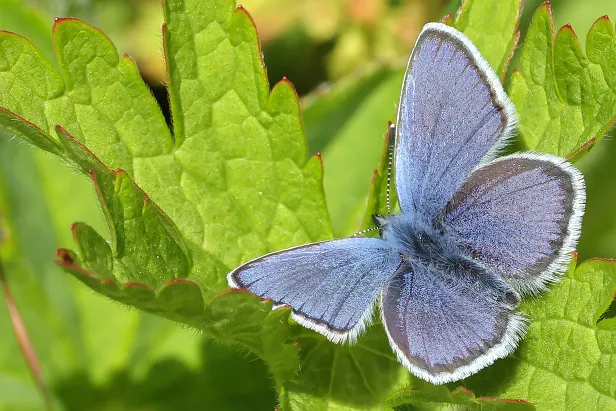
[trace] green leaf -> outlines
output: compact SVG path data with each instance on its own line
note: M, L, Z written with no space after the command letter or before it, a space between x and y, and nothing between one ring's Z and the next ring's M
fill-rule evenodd
M2 0L0 3L0 29L18 33L31 41L49 58L53 59L53 50L49 38L49 31L51 27L52 20L37 9L30 6L19 0Z
M518 28L522 7L521 0L514 0L501 2L481 0L465 0L460 7L456 16L454 27L463 32L474 43L502 81L507 71L508 65L517 45L520 35Z
M379 64L373 64L334 83L321 86L313 92L302 99L301 103L303 121L311 153L321 152L327 149L328 145L332 143L347 123L352 122L364 103L389 77L398 75L400 68Z
M164 41L170 78L170 98L174 120L176 144L175 158L183 171L183 187L191 187L190 203L201 204L192 213L187 212L185 201L182 205L180 215L169 214L182 230L186 218L188 240L193 237L229 269L248 259L279 248L330 237L331 233L321 186L322 170L317 157L306 164L307 148L301 124L296 93L288 81L279 82L270 93L262 62L254 24L242 7L234 11L234 1L222 0L208 3L172 0L165 3L165 20ZM217 280L226 285L225 277L221 271L210 282Z
M254 355L221 346L220 341L203 343L194 333L175 324L136 310L129 310L102 297L65 276L59 276L49 257L57 247L74 243L68 225L75 219L90 221L98 230L104 229L104 220L90 183L60 161L39 151L31 154L28 146L0 135L0 231L0 255L4 260L9 282L43 370L43 375L53 394L58 409L136 409L145 408L158 410L197 409L235 410L239 409L272 410L277 402L267 366ZM44 407L15 342L3 298L0 297L0 410L40 410ZM296 364L281 355L278 360L290 365Z
M427 384L420 389L416 388L411 388L402 390L393 394L389 402L393 406L399 406L405 404L431 403L458 406L462 406L466 409L471 410L497 410L520 411L530 411L536 408L529 403L521 400L514 400L485 397L478 398L469 390L462 387L459 387L451 391L445 386L435 386Z
M322 336L299 326L294 328L294 337L299 343L302 367L300 375L289 387L289 406L295 410L332 409L352 410L357 409L382 409L386 399L394 390L408 384L410 375L398 362L390 346L382 326L377 322L353 345L335 345Z
M164 44L169 72L169 89L175 129L173 140L160 111L129 57L120 58L112 43L96 29L76 19L57 19L53 32L53 42L62 72L58 72L27 40L10 33L0 33L0 51L4 56L0 80L4 94L0 90L0 103L4 108L0 124L36 145L66 159L83 172L90 172L108 223L111 244L84 223L72 226L78 253L60 249L58 264L95 290L118 301L201 329L207 334L255 352L269 363L278 387L297 370L297 348L285 345L288 311L266 311L256 298L226 292L205 303L226 286L226 274L236 265L260 254L300 243L328 238L332 235L322 190L322 167L317 156L306 163L307 149L300 119L297 97L288 80L278 83L270 93L262 63L254 24L246 12L230 1L190 4L177 0L165 2ZM262 315L245 331L245 314L249 306Z
M155 362L157 355L164 355L169 342L182 343L185 357L197 348L198 342L191 333L156 318L144 316L135 310L130 311L99 296L65 276L60 276L49 257L58 246L65 246L73 242L66 222L76 218L88 218L94 226L104 228L103 220L88 182L56 159L39 152L31 153L27 146L0 134L0 224L4 229L4 240L0 240L0 256L3 260L8 281L42 367L43 377L51 388L57 402L66 403L55 388L73 375L87 369L90 378L96 386L105 382L111 372L127 367L130 375L141 370L147 371L150 361ZM42 405L15 341L4 299L0 298L0 378L4 382L0 386L0 409L28 409L26 404L37 404L30 409L42 409ZM146 347L135 354L132 350L146 327L150 332L150 336L156 336L156 347ZM66 396L75 397L79 393L71 392Z
M478 374L466 380L466 386L484 395L517 397L532 402L538 409L555 410L603 410L616 408L616 319L599 320L616 294L616 260L588 260L575 269L575 261L560 283L551 287L550 291L534 299L527 299L520 309L529 316L531 321L527 334L514 355L500 361Z
M598 19L588 33L585 55L575 34L569 25L563 26L555 36L550 4L546 3L537 10L528 29L521 57L521 68L512 75L509 93L519 113L521 140L529 150L536 150L568 157L580 154L601 139L616 117L616 85L614 81L616 73L616 36L613 25L607 17Z

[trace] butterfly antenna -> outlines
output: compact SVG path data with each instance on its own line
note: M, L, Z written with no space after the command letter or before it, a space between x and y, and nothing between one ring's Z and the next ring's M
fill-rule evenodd
M365 229L359 232L352 235L351 237L357 237L370 232L374 231L379 230L379 227L370 227L372 228Z
M390 197L391 181L391 177L393 164L393 160L395 141L395 126L392 124L390 124L389 131L388 163L387 180L386 193L386 197L387 209L388 215L391 215L391 202Z

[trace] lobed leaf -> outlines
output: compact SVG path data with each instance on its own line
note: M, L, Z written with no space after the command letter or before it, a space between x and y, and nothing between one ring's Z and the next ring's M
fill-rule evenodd
M525 338L514 355L499 361L492 366L467 380L467 386L484 395L519 397L531 402L539 409L560 410L604 410L616 407L616 319L612 318L600 320L602 315L610 305L616 292L616 261L595 259L586 261L576 268L575 258L566 275L559 284L552 286L550 291L539 298L526 300L520 309L532 319Z
M616 73L616 36L613 25L607 17L598 18L587 35L585 54L571 26L566 25L555 34L550 3L545 3L536 12L529 27L522 51L519 71L514 71L509 89L509 94L517 109L520 117L519 127L521 140L528 150L536 150L576 159L602 138L616 118L616 85L613 78Z
M124 307L100 296L67 276L60 275L49 258L57 247L71 245L73 240L67 227L75 218L86 219L99 229L104 229L104 221L89 182L57 159L39 151L32 152L29 147L0 133L0 225L6 235L0 242L0 251L8 281L41 365L44 379L55 398L55 409L93 409L112 402L122 408L135 408L154 401L161 385L176 386L184 376L189 380L181 382L185 390L196 390L208 371L194 365L199 362L200 340L190 331L159 318ZM44 409L15 341L4 299L0 296L0 410ZM264 364L260 361L251 361L252 383L263 394L263 386L269 389L271 409L276 401ZM193 406L205 406L211 397L205 394L192 401ZM169 362L177 365L168 375L155 372ZM114 379L119 379L119 387L110 387ZM145 394L146 385L153 388ZM236 361L246 359L236 355ZM236 376L240 385L244 379ZM212 379L211 386L220 380Z
M251 331L223 335L215 329L240 329L245 320L237 313L264 311L256 296L242 301L240 311L236 293L215 294L226 287L226 273L238 264L263 253L301 243L329 238L331 231L321 185L322 169L318 156L306 163L307 149L299 115L298 99L289 81L279 82L270 93L263 66L253 21L244 10L228 0L207 3L173 0L164 3L165 25L163 32L175 134L172 138L159 109L128 56L120 58L113 44L96 29L76 19L56 19L52 39L61 69L59 72L30 42L12 33L0 32L0 84L0 125L34 144L67 160L80 170L91 174L107 219L111 245L84 223L72 226L78 253L60 249L58 264L97 291L116 300L195 327L228 342L235 343L272 361L271 369L279 386L297 370L296 347L286 345L286 323L278 310L255 320Z

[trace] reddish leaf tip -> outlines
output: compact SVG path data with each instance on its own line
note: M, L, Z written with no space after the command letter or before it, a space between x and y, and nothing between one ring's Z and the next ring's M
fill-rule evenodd
M136 288L140 288L152 291L152 289L147 285L142 283L134 282L130 282L123 284L123 288L127 288L129 287Z
M193 286L200 290L201 290L201 288L198 284L193 281L186 279L180 278L176 278L178 279L173 279L166 282L162 287L163 288L174 285L179 284L185 284Z
M373 172L371 179L371 185L372 187L375 183L379 173L377 169L374 169Z
M455 391L459 391L463 392L467 394L473 394L473 392L465 387L460 386L456 388Z
M73 21L80 21L82 20L72 17L56 17L54 20L54 25L52 31L55 31L58 26L66 22Z
M135 63L133 59L129 54L125 53L123 53L123 60L126 60L134 64L135 64Z
M300 343L298 341L294 341L293 344L298 347L300 347Z
M321 170L322 174L324 171L324 165L322 156L320 152L319 152L314 155L315 158L316 156L317 160L319 163Z
M65 268L73 270L78 273L85 276L97 281L100 281L99 277L87 270L77 265L71 261L65 261L60 259L54 261L55 264ZM70 253L72 251L63 249Z
M70 228L74 242L77 243L78 243L77 234L77 230L78 226L82 224L81 222L74 222L70 227Z
M71 255L71 251L67 249L61 248L56 250L56 254L59 260L63 263L69 264L73 264L75 263Z
M608 15L604 15L600 17L593 23L593 26L598 23L604 21L610 24L611 26L611 21Z
M538 9L538 10L540 9L547 10L551 18L552 14L551 2L548 0L541 4L541 5Z
M198 290L201 291L201 287L196 282L182 278L175 278L172 280L170 280L163 284L163 286L157 291L159 292L168 287L171 287L177 284L184 284L189 285L194 287Z
M577 36L571 25L572 24L566 24L560 28L559 32L568 32L572 35L576 37L578 37Z
M242 293L257 296L252 293L244 289L238 288L228 288L214 295L212 298L213 299L222 295L237 293Z
M296 100L299 100L296 90L292 82L285 76L279 81L279 82L275 84L274 88L284 85L290 87L295 95L296 95Z
M595 144L596 140L594 137L592 138L566 157L567 160L571 159L585 150L589 150L591 146Z
M240 4L241 5L238 5L235 11L235 12L239 13L243 13L250 21L252 24L255 30L257 29L256 25L252 17L245 7ZM261 48L259 46L259 52L261 52Z

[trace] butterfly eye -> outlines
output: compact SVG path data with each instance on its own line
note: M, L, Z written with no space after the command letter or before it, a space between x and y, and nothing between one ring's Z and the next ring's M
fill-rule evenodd
M504 298L505 302L509 304L512 307L516 307L518 306L520 302L520 298L519 294L513 291L507 291L505 294Z

